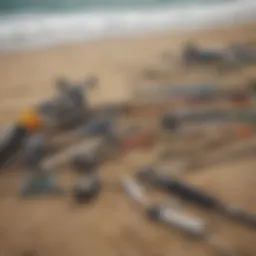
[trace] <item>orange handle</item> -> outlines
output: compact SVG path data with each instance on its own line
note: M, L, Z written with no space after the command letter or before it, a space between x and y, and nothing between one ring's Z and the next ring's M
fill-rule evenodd
M43 120L37 112L33 109L28 109L22 112L21 113L18 119L18 123L23 127L30 132L35 132L42 128L43 124Z

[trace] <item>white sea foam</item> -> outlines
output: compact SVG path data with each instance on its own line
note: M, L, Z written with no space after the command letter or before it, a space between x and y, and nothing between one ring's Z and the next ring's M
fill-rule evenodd
M163 8L128 10L103 11L66 14L22 14L6 17L0 17L0 50L4 51L37 48L71 42L85 41L99 39L116 36L139 35L151 32L160 31L171 29L180 31L184 29L195 29L219 24L239 22L250 19L251 20L256 18L256 0L239 0L230 2L219 3L208 5L186 5L172 6Z

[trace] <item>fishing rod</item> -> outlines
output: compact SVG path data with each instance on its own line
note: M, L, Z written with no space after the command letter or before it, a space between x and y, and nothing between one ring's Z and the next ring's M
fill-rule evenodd
M256 124L256 109L252 107L241 109L238 108L229 110L217 108L215 109L186 109L178 111L169 111L162 114L161 121L161 127L167 130L171 131L176 130L183 125L190 124L207 124L214 123L236 125L242 124L247 127L253 131Z
M30 109L21 113L19 118L16 122L11 125L7 133L5 138L0 143L0 168L2 168L6 166L17 154L19 152L23 145L25 140L32 134L37 131L41 129L43 122L43 121L39 115L33 110L35 109Z
M234 98L234 97L239 98L249 99L255 92L252 85L254 81L250 81L242 87L233 86L229 88L224 88L217 84L213 83L189 84L181 84L177 85L173 84L162 84L164 85L155 84L147 85L146 87L142 87L136 88L134 92L135 96L140 97L138 96L166 99L174 99L183 98L188 99L197 98L206 101L219 100L224 99L228 100Z
M191 186L177 179L172 178L162 174L158 173L158 171L151 167L147 168L144 168L139 172L137 177L141 181L146 182L153 186L157 188L161 188L169 193L174 194L178 196L184 200L195 204L206 209L214 210L227 217L248 225L249 227L256 228L256 215L248 213L236 206L223 202L214 196L206 193L199 189Z
M174 209L174 205L167 204L168 206L151 203L148 197L146 197L145 192L140 184L134 178L126 177L122 179L121 184L126 194L131 200L135 202L141 207L142 207L148 219L155 222L158 222L181 231L188 235L195 237L201 241L203 241L215 255L236 255L237 248L235 248L224 240L220 238L215 236L210 230L207 223L203 219L185 214L181 211Z
M205 222L202 220L194 217L188 216L172 208L168 208L163 206L157 205L150 203L143 190L135 180L131 178L127 177L122 180L122 186L125 192L130 198L141 206L142 206L148 218L153 221L158 221L176 228L190 235L200 237L205 236L207 231Z

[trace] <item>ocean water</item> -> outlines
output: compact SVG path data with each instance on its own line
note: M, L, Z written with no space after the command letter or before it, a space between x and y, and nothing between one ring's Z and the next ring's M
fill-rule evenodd
M256 19L256 0L148 0L0 0L0 51L24 50L34 48L45 47L73 42L97 40L112 37L119 37L135 35L141 35L154 32L168 30L180 31L194 29L196 29L228 23L232 23Z

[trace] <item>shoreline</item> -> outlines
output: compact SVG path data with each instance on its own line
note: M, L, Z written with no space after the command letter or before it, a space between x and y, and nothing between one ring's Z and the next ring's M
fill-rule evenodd
M256 21L250 19L248 20L238 21L234 23L233 21L221 23L216 25L217 24L213 24L206 26L197 26L188 28L186 27L169 28L157 29L149 31L143 31L142 33L139 31L135 31L131 33L124 34L108 35L100 36L96 38L90 38L84 39L84 38L76 40L68 40L60 42L54 43L48 43L40 45L32 45L19 48L16 47L3 49L0 48L0 54L15 54L24 52L25 53L33 51L47 50L52 48L67 47L75 46L85 44L97 44L103 42L103 43L108 42L114 41L133 40L144 38L149 38L161 36L170 35L170 34L175 37L180 35L180 37L185 36L196 34L201 34L208 31L225 30L231 28L235 26L241 27L253 24L256 24ZM18 45L19 40L18 38L17 43L11 42Z
M129 34L121 36L112 36L106 37L99 39L95 39L78 41L70 42L63 42L59 44L55 44L46 46L23 49L11 50L0 50L0 56L22 54L20 55L27 54L38 52L41 52L58 49L62 49L73 47L80 47L86 45L102 45L114 43L125 43L135 41L140 41L145 39L149 40L153 40L156 38L163 38L167 37L180 38L191 38L199 36L200 37L210 33L213 34L218 34L223 32L227 30L232 33L233 31L236 35L238 29L239 30L244 28L256 31L256 21L248 21L241 21L237 23L227 23L218 25L214 25L206 27L188 28L174 28L164 29L157 31L153 31L145 33L139 34ZM243 42L243 39L240 41Z
M63 45L95 42L103 40L118 40L121 38L138 37L164 33L168 31L174 33L187 33L190 31L204 30L221 27L232 26L255 21L256 6L256 2L252 0L237 0L230 2L222 2L201 4L197 3L182 5L169 5L166 7L159 6L152 9L145 7L141 9L121 10L91 11L66 14L62 13L46 13L42 15L30 13L15 17L0 20L0 51L14 52L62 46Z

